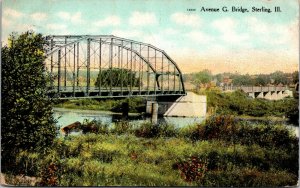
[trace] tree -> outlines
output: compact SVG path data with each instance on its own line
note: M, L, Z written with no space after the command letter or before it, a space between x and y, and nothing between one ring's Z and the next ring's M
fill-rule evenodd
M99 72L97 79L95 83L95 86L102 87L109 87L110 85L113 87L122 87L120 86L126 87L132 85L133 87L137 87L141 84L140 83L138 76L137 78L135 72L129 71L131 70L117 68L114 68L110 69L102 70L101 73Z
M243 75L238 74L234 74L233 76L232 74L233 84L233 85L238 86L250 86L254 84L254 82L250 75L249 74Z
M286 74L281 71L277 71L275 72L270 74L270 76L273 80L274 78L274 83L277 84L281 84L279 83L286 84L288 83L288 78L287 74Z
M270 79L268 75L263 74L259 74L255 79L255 84L253 85L260 86L266 86L269 82L270 84Z
M212 79L212 73L208 70L204 69L206 70L201 71L197 73L193 74L192 79L192 84L194 84L198 89L199 85L200 84L204 84L209 83Z
M42 35L28 31L19 35L14 33L10 35L9 44L1 48L2 58L2 94L1 100L2 104L1 109L2 114L1 119L1 140L2 162L4 169L9 170L14 167L15 157L18 153L22 151L45 152L46 148L51 145L57 134L57 129L55 125L56 120L53 117L51 100L47 98L46 92L46 77L44 73L44 67L43 63L45 58L43 45L44 46L46 42Z
M292 83L295 84L298 82L299 82L299 73L300 72L296 71L292 73Z

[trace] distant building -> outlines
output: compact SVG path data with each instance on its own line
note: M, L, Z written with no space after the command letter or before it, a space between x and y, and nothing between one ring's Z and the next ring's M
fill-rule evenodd
M226 85L231 85L233 80L234 79L230 79L229 77L224 77L223 80L223 84Z

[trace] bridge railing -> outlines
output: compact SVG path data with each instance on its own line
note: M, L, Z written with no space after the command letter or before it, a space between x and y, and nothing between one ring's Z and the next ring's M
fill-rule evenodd
M288 86L224 86L223 89L223 91L227 91L231 90L232 91L237 90L241 90L246 93L257 92L262 92L279 91L284 91L289 89Z

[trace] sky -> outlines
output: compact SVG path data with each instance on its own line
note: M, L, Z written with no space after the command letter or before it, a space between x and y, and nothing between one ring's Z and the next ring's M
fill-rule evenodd
M30 30L47 35L70 35L75 34L90 35L113 35L151 44L165 51L179 66L184 73L196 72L208 68L212 73L231 72L238 72L244 74L270 73L279 70L285 72L292 72L299 69L299 9L298 0L29 0L2 0L2 46L6 44L8 36L13 32L21 33ZM260 9L270 8L273 12L252 12L252 6ZM247 8L250 12L231 12L232 6L239 8ZM219 8L220 12L213 12L201 11L202 7L207 8ZM274 12L274 6L280 7L281 12ZM227 7L228 12L223 12L222 7ZM186 9L197 9L190 12Z

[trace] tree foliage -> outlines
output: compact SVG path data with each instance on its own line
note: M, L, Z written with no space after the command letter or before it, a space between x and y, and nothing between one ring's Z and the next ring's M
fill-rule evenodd
M102 87L109 87L110 85L113 87L126 87L131 85L134 87L138 87L140 84L139 78L137 76L136 78L136 73L131 71L132 70L116 68L113 68L111 69L102 70L101 73L99 72L97 79L95 83L95 86Z
M211 80L215 80L217 82L217 86L224 82L224 78L227 78L232 79L232 84L235 86L268 86L269 84L276 85L280 84L287 85L294 84L298 82L299 82L299 73L300 72L296 71L292 73L285 73L281 71L277 71L269 74L257 74L253 75L236 73L223 73L213 74L208 70L204 70L197 73L193 73L184 75L185 81L189 81L194 84L197 85L205 83L209 83Z
M254 83L254 81L249 74L244 75L236 74L234 75L231 76L231 77L233 80L233 85L238 86L242 86L242 85L246 86L249 85L253 85Z
M1 141L2 161L5 166L10 168L14 168L10 163L14 164L14 158L16 154L22 151L42 151L52 144L53 140L56 136L56 131L55 120L52 115L53 114L52 109L51 102L46 95L46 78L44 74L44 67L43 63L45 58L43 48L45 41L42 35L28 31L20 35L12 34L9 39L9 44L1 49L2 57L2 94L1 100L2 104L1 109L2 113L1 120Z
M207 70L204 70L197 73L194 73L192 76L192 83L195 85L204 84L209 83L212 79L212 75L211 71Z

